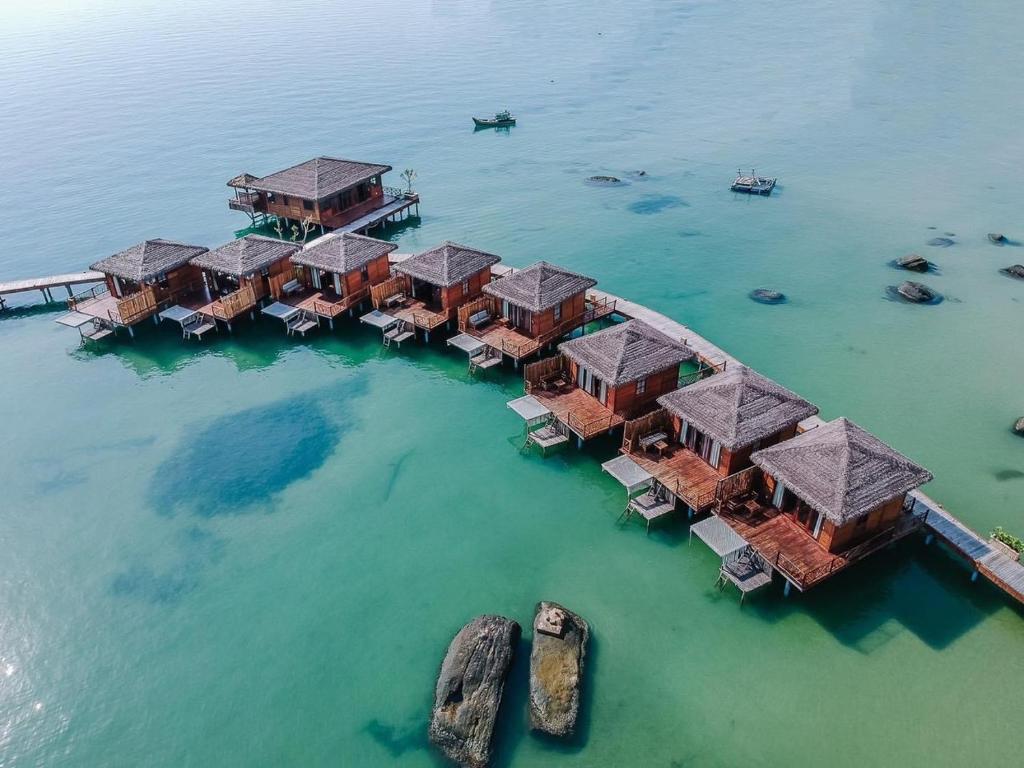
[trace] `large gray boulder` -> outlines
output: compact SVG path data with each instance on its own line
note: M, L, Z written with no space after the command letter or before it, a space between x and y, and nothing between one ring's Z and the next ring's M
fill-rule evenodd
M501 616L485 615L474 619L463 627L452 640L441 666L435 690L435 700L429 731L430 741L440 748L449 759L468 768L483 768L488 765L491 753L491 741L505 682L520 634L520 627L517 622Z
M1020 279L1024 279L1024 265L1019 264L1015 264L1000 270L1006 275Z
M1024 415L1016 420L1013 426L1013 430L1017 435L1024 436Z
M907 301L915 303L931 303L937 301L939 297L938 293L924 284L911 281L905 281L896 288L897 293Z
M897 266L903 269L919 272L928 272L931 264L924 258L918 254L913 253L900 257L897 261Z
M585 654L589 633L588 625L582 618L557 603L543 601L537 604L535 612L533 645L530 660L529 716L531 728L557 736L566 736L573 733L578 716Z

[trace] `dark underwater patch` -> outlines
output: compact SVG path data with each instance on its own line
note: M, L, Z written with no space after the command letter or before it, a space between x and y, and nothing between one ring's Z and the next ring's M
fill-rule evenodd
M397 758L410 751L427 748L426 727L414 724L401 728L374 718L367 723L364 729L374 740L388 751L392 757Z
M628 205L628 210L639 215L653 215L669 209L681 207L688 207L688 204L680 197L669 195L647 195Z
M338 397L332 392L284 399L271 404L226 415L187 433L183 442L155 472L150 488L150 502L160 514L171 515L181 507L203 518L252 511L295 482L309 476L325 462L348 425L340 426L327 417L320 403L321 397Z
M1006 469L999 469L994 471L993 474L997 481L1002 482L1024 478L1024 471L1016 469L1008 468Z
M110 591L116 596L137 599L156 604L168 604L176 602L198 585L201 571L209 565L220 560L223 554L224 539L196 526L191 526L180 533L177 549L177 558L170 566L159 568L141 563L134 564L114 576Z

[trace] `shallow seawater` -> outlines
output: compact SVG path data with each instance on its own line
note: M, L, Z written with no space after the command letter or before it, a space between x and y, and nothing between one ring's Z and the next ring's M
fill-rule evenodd
M777 588L744 604L714 588L717 563L678 520L652 531L617 524L623 493L600 469L611 442L542 458L521 452L522 426L504 403L522 391L512 368L475 377L439 343L383 351L376 333L349 320L306 340L286 338L277 324L257 321L202 343L184 342L169 328L145 327L137 339L83 351L52 310L18 307L0 318L0 531L0 765L440 765L424 737L437 667L453 632L477 613L500 612L528 625L537 599L560 600L593 624L581 734L565 745L535 738L525 731L525 640L513 672L497 734L498 766L939 765L1017 763L1021 717L1013 706L1024 683L1024 614L939 548L908 540L810 594L785 598ZM1024 104L1013 97L1024 11L1007 2L908 4L814 2L800 7L657 1L586 8L565 2L291 3L286 14L269 2L43 3L0 10L0 200L5 216L0 279L74 270L147 236L218 245L247 223L227 209L225 180L243 171L263 174L319 153L382 161L418 171L422 221L387 233L409 252L448 238L497 252L516 267L542 257L597 276L603 287L672 315L819 404L825 417L848 415L930 468L937 478L927 490L975 528L1023 531L1024 443L1008 427L1023 411L1024 358L1018 353L1024 286L997 271L1022 259L1019 248L988 243L990 230L1024 241L1012 168L1022 161ZM887 302L886 287L907 278L888 263L912 250L937 263L938 272L917 277L947 297L936 307ZM772 198L735 197L727 188L738 165L781 177ZM520 119L511 131L473 131L469 117L509 107ZM760 286L785 292L785 305L756 305L747 294ZM729 54L746 36L758 42L756 57ZM588 186L593 175L618 176L624 185Z

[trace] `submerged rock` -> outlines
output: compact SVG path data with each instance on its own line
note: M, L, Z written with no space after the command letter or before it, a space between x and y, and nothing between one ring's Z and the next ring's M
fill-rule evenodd
M896 292L904 299L913 303L929 303L936 302L939 298L939 294L924 284L912 281L905 281L896 288Z
M642 178L647 176L647 172L644 170L638 170L631 171L631 176L638 178Z
M1015 264L1000 270L1003 274L1020 279L1024 279L1024 265L1019 264Z
M927 243L927 245L935 247L948 247L954 244L954 241L948 237L937 237L930 239Z
M779 304L785 302L786 298L783 293L771 289L763 288L758 288L750 292L749 297L754 301L765 304Z
M582 618L557 603L543 601L537 604L535 611L533 645L530 660L530 679L529 712L531 728L556 736L570 736L574 731L579 711L584 662L589 634L588 624Z
M604 175L596 175L588 178L587 182L595 185L610 186L622 184L624 182L617 177Z
M988 236L989 241L996 244L1002 244L1006 242L1006 237L1001 233L988 233L987 238Z
M1013 430L1017 435L1024 436L1024 415L1016 420L1013 426Z
M514 620L494 615L485 615L476 618L464 626L451 642L441 666L435 690L435 700L429 730L430 741L437 746L453 761L468 768L484 768L490 760L491 741L505 682L520 634L520 626Z
M899 268L919 272L927 272L931 265L927 260L918 254L912 253L899 258L896 263Z

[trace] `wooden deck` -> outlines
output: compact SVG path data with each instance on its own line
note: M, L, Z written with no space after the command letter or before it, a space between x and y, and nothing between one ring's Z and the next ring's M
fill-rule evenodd
M301 291L283 295L277 300L284 304L289 305L331 320L344 312L369 299L369 290L364 290L356 294L344 297L340 297L333 293L315 289L308 288Z
M833 554L822 549L808 531L789 516L769 506L762 505L756 513L732 513L723 507L718 514L736 533L746 540L763 559L800 590L804 591L824 581L850 565L861 560L885 546L921 528L925 519L923 514L907 512L895 527L884 531L840 553Z
M109 323L123 324L118 309L118 299L109 294L74 303L74 310L81 313Z
M555 392L536 391L531 394L553 413L555 417L575 434L585 440L603 433L624 423L624 419L613 412L584 391L575 387L567 387Z
M481 329L468 328L466 332L489 346L517 360L525 358L537 352L541 345L538 340L527 335L517 328L504 321L499 320L491 323Z
M447 323L450 318L448 314L431 308L422 300L407 297L401 304L382 307L382 311L399 318L426 331L431 331Z
M701 511L711 506L715 501L718 484L722 477L719 473L689 449L675 444L664 456L654 452L637 451L626 454L634 461L653 476L674 495L695 511Z

